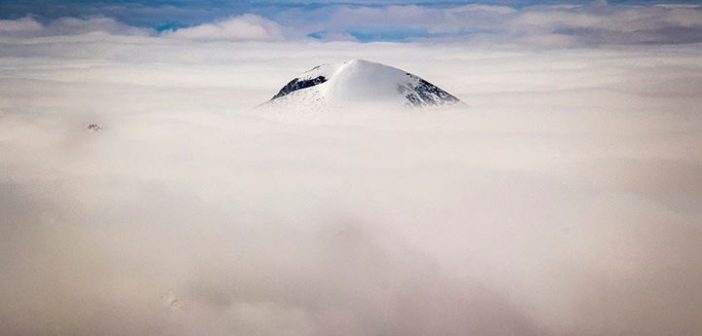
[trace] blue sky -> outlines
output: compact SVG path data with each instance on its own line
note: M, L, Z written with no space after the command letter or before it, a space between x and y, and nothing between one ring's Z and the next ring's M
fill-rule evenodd
M207 0L134 0L116 1L94 0L24 0L20 1L0 1L0 18L9 19L31 15L41 19L53 19L66 16L77 17L95 16L99 15L113 17L127 23L155 27L168 23L183 25L191 25L210 21L214 19L247 13L253 13L274 19L279 13L293 9L304 10L314 10L322 8L332 8L342 6L367 7L382 7L396 5L414 5L437 8L455 7L470 4L481 4L507 6L517 8L528 6L562 4L591 4L595 0L494 0L460 1L392 0L388 1L366 0L265 0L243 1ZM648 5L662 3L682 3L697 4L701 1L691 0L663 1L657 0L608 0L609 5Z
M304 37L323 40L342 39L353 39L364 42L381 41L404 41L422 39L442 39L491 38L509 40L537 34L539 39L596 44L603 41L607 43L686 43L702 41L702 11L698 1L680 0L673 3L688 5L680 8L668 6L672 2L645 0L587 0L511 0L449 1L399 0L392 1L356 0L324 1L320 0L269 0L247 1L197 0L106 1L90 0L28 0L24 1L0 1L0 19L13 20L29 17L45 25L64 17L84 19L103 17L134 27L149 29L157 33L170 31L225 21L243 15L254 15L275 25L287 39Z

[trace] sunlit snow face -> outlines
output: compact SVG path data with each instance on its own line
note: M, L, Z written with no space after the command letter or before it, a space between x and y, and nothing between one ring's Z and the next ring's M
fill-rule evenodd
M191 42L162 38L85 36L36 39L31 43L6 41L0 49L0 267L0 335L122 335L431 335L610 335L693 335L702 329L700 318L702 179L699 48L692 46L563 50L483 49L455 46L400 44L282 44ZM254 110L301 69L361 57L418 73L469 104L458 110L409 112L367 108L329 113L260 113Z

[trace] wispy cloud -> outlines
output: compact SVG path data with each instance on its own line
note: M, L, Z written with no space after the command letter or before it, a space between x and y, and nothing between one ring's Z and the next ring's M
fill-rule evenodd
M565 44L627 44L650 43L689 43L702 41L702 11L700 7L626 6L594 5L548 6L527 7L518 9L500 6L473 5L448 8L436 8L417 6L361 7L340 7L333 10L320 8L318 13L309 14L317 18L324 16L329 17L308 25L297 18L300 13L282 14L281 21L293 26L333 33L347 32L422 31L429 36L461 40L524 42L559 40Z
M235 17L212 23L205 24L163 32L161 35L165 37L185 39L202 40L217 40L240 41L252 40L265 41L272 41L284 39L284 29L276 23L256 15L248 14Z
M0 20L0 37L4 37L27 38L66 35L74 35L94 33L102 33L116 35L149 35L153 33L151 29L142 28L130 26L107 17L98 17L83 19L68 17L62 18L43 24L31 17L25 17L20 19L10 20Z

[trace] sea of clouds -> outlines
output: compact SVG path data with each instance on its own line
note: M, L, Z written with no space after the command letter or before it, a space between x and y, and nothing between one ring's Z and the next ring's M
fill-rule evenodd
M0 25L0 139L0 335L697 335L702 329L702 48L699 44L612 46L540 49L516 43L497 46L463 42L367 43L298 40L271 42L200 38L220 35L231 26L220 24L157 34L104 18L58 20L48 24L27 18L1 21ZM419 75L467 102L466 109L397 111L358 109L328 113L272 113L255 110L295 75L318 64L344 61L363 58L396 66ZM277 38L285 31L256 16L245 16L232 30ZM87 129L93 122L103 128L96 132Z

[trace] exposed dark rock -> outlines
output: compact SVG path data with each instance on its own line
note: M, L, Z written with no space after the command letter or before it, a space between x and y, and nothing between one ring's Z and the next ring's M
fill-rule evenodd
M401 86L399 90L406 98L409 106L419 107L428 106L448 105L460 102L460 100L454 96L432 84L423 79L409 73L405 74L418 82L415 86L411 84L407 87Z
M313 79L307 80L299 80L299 78L295 78L283 87L271 100L290 94L292 92L321 84L327 81L327 80L324 76L320 76Z
M101 125L94 123L92 123L88 125L87 129L92 132L97 132L102 130L102 126L99 126Z

